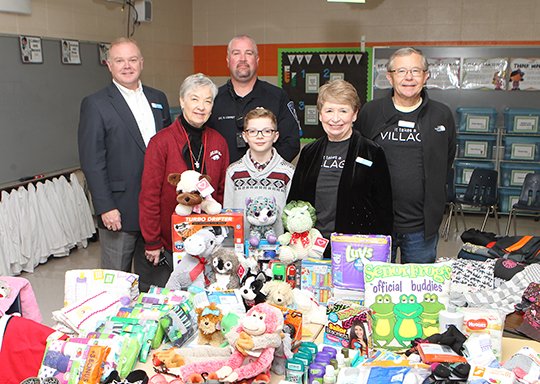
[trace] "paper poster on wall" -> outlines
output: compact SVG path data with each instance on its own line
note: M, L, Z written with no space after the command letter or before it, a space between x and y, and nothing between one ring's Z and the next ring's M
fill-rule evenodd
M509 67L510 77L509 76L508 90L540 90L540 58L511 58Z
M428 58L429 70L430 76L426 84L427 88L443 89L455 89L459 88L460 58Z
M377 89L391 89L392 87L386 76L387 72L386 66L389 59L376 59L374 65L374 87Z
M101 65L106 65L107 61L108 54L110 47L110 43L99 43L98 45L99 61Z
M506 73L508 65L508 58L464 58L462 67L463 73L461 88L467 89L506 90Z
M61 59L63 64L81 64L79 42L74 40L61 40Z
M23 63L43 63L43 59L41 39L40 37L28 36L24 36L20 35L19 38L19 42L21 57Z
M371 89L371 55L372 49L367 47L364 53L359 48L329 48L278 48L278 84L283 88L294 103L303 133L303 138L320 138L324 132L318 120L318 112L316 108L319 87L332 80L342 79L352 84L356 88L362 105L368 100L368 89Z

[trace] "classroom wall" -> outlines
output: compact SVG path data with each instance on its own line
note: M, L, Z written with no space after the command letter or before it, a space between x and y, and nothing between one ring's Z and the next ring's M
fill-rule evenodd
M192 24L192 0L153 0L153 22L143 23L135 29L134 37L139 43L145 59L142 79L145 84L161 89L166 93L171 105L178 105L178 89L182 80L193 71ZM119 36L127 36L127 9L123 10L120 5L101 0L32 0L32 15L19 15L0 12L0 33L17 35L22 34L53 38L64 38L85 41L99 41L108 42Z
M212 68L225 65L223 54L225 45L232 36L245 33L251 35L264 50L266 44L272 45L333 43L359 44L362 34L369 45L386 45L390 43L404 45L421 42L448 44L464 44L480 45L484 42L490 44L517 44L534 42L540 45L540 0L524 0L515 4L506 0L368 0L364 4L329 3L325 0L193 0L193 44L195 48L195 64L197 69L199 57ZM276 82L276 73L267 68L263 74L269 81ZM226 74L213 72L217 82L222 83L226 78Z

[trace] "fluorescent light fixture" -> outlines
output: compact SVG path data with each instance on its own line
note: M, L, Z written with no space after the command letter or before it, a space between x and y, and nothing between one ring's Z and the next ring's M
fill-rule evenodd
M348 3L364 3L367 1L365 0L327 0L327 2L331 2Z
M31 14L31 0L0 0L0 12L16 13L23 14Z

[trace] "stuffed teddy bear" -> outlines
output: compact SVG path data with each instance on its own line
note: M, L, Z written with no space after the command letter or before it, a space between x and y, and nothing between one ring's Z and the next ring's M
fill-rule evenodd
M277 239L273 226L276 221L278 213L278 210L275 197L270 198L261 196L259 196L253 199L250 197L246 198L246 208L245 212L246 218L250 226L249 244L256 248L259 244L262 237L267 240L269 244L275 244Z
M266 301L266 295L261 292L262 289L265 283L271 279L263 272L253 273L251 269L249 269L242 278L240 289L239 287L240 294L243 300L246 311L258 304L262 303Z
M238 274L238 270L240 263L236 254L233 249L227 248L219 248L210 256L210 265L213 271L213 276L210 280L209 290L232 290L240 287L240 283Z
M294 288L292 291L293 295L294 303L298 311L302 313L302 322L304 326L311 323L318 324L326 325L327 321L326 308L322 305L316 300L313 292L303 289Z
M312 249L315 239L322 236L320 232L314 226L316 222L316 216L315 209L309 202L299 201L290 201L284 208L282 216L283 224L287 232L279 236L278 240L281 245L279 252L279 259L284 263L289 264L297 260L301 260L311 256L317 256L322 257L322 255L315 255Z
M220 247L222 243L227 236L227 231L223 231L223 227L214 227L208 226L201 229L192 235L186 238L184 242L184 254L179 262L175 262L173 270L166 284L166 288L178 290L185 289L192 285L203 288L208 284L207 280L212 276L206 276L211 274L211 269L206 265L214 251Z
M282 345L281 335L283 327L283 314L278 308L262 302L250 309L237 328L228 333L227 338L230 344L234 349L230 357L224 361L212 361L189 364L179 368L180 376L184 381L194 373L215 372L219 380L223 382L234 382L258 376L267 372L271 366L274 356L275 349Z
M288 307L292 306L294 300L291 285L284 281L273 280L265 283L262 288L261 292L266 296L266 303L270 304L284 307Z
M205 345L220 346L224 340L222 332L221 334L220 324L223 317L221 310L217 307L216 303L211 303L208 306L200 308L196 308L195 311L197 315L198 331L199 329L198 343L201 345Z
M221 204L214 200L210 194L203 196L200 191L201 187L200 182L205 179L207 185L211 188L210 184L211 178L207 175L203 175L193 170L185 170L182 174L176 173L172 173L168 175L168 182L172 185L176 187L177 197L178 204L175 209L175 214L182 216L189 216L192 212L197 213L202 212L213 215L220 213L222 208Z

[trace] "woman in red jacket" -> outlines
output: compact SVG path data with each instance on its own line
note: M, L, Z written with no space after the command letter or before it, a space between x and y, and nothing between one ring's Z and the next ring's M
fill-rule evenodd
M168 127L160 131L150 140L146 153L139 201L141 230L145 241L145 260L139 261L146 264L145 275L140 277L140 290L148 290L150 284L164 287L172 270L171 217L177 204L175 187L168 182L168 175L172 173L181 173L187 170L194 170L211 177L211 184L215 191L212 195L219 203L223 202L224 183L226 169L229 163L228 147L223 137L215 130L205 125L210 116L218 87L207 77L199 73L186 78L180 88L180 105L183 113ZM163 256L165 262L159 262Z

